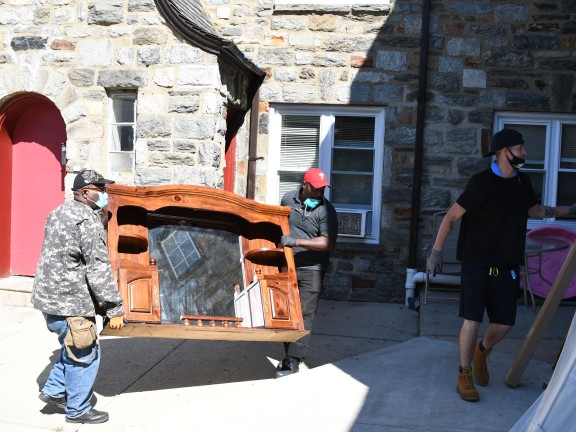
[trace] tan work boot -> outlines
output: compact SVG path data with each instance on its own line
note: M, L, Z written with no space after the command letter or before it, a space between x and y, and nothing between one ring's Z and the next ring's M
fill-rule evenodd
M458 377L457 390L463 400L468 401L479 401L479 394L475 388L472 370L470 367L464 367L458 372Z
M473 374L476 381L478 385L484 386L488 385L489 381L489 374L487 366L487 360L492 350L491 348L486 350L482 352L478 344L475 349L473 360Z

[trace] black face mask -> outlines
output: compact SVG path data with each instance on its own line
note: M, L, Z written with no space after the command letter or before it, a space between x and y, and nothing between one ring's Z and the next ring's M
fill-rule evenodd
M512 154L512 160L508 159L507 159L510 164L514 169L518 169L522 167L525 163L525 159L517 156L512 152L508 148L509 153Z

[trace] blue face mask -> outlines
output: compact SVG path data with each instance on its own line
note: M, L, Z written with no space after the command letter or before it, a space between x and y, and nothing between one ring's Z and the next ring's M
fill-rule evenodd
M320 200L312 198L308 198L304 201L304 205L311 209L315 209L320 203Z
M104 208L108 203L108 196L107 192L98 192L99 199L98 200L96 203L96 205L100 208Z
M98 197L99 197L97 201L90 200L91 199L87 198L89 200L92 202L101 209L105 207L108 203L108 196L107 192L102 192L98 191Z

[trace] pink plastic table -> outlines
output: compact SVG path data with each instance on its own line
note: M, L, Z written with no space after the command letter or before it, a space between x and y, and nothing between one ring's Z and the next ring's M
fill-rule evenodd
M557 252L565 250L570 246L569 241L551 237L527 236L525 250L525 268L524 266L526 286L532 298L533 305L535 305L533 294L546 298L553 284L557 274L565 258L565 254L557 254ZM567 291L564 297L564 299L575 295ZM526 289L525 291L525 304L526 302Z

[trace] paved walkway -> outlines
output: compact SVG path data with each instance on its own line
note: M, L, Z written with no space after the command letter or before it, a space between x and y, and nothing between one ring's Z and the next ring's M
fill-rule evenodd
M95 386L96 408L110 412L110 421L100 425L73 425L64 422L64 414L45 406L37 397L58 351L57 339L46 330L41 313L30 308L14 306L0 306L0 427L1 431L108 431L112 432L177 431L219 432L318 431L401 431L508 431L542 392L542 385L552 374L551 364L570 325L575 309L573 305L561 306L516 389L508 388L503 382L517 351L535 316L531 308L519 306L518 324L507 340L490 357L491 384L480 390L481 400L476 403L463 402L455 391L458 352L457 337L460 326L456 302L440 301L423 306L418 312L398 304L321 301L307 365L310 369L289 377L274 379L274 366L282 354L281 343L178 340L106 337L102 339L103 356L99 376Z

